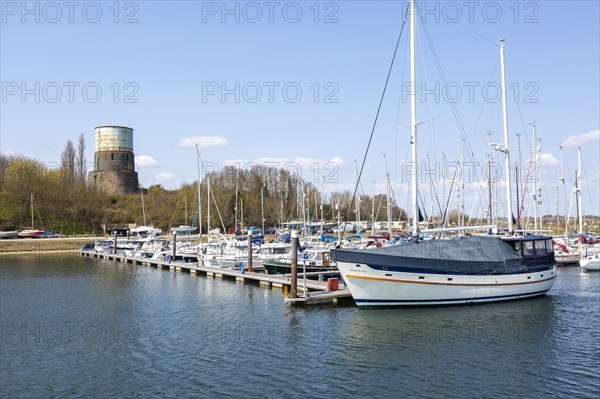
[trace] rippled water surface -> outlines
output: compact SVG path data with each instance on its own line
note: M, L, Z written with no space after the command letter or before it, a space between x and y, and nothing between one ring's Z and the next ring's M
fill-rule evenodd
M584 273L576 267L559 269L558 279L547 297L499 304L443 308L378 310L360 310L353 306L300 309L285 307L281 291L247 284L69 255L2 257L0 263L0 391L2 398L97 397L214 397L392 398L409 397L455 398L594 398L600 391L600 273Z

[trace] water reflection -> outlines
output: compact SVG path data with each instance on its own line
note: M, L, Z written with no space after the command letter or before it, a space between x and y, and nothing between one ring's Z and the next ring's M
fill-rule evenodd
M0 264L0 312L2 331L0 390L8 397L66 396L74 392L84 396L183 396L199 393L208 397L256 397L289 395L313 397L333 392L340 397L524 397L591 397L599 391L600 315L600 274L581 273L579 268L562 268L550 294L536 299L484 305L417 309L360 309L349 307L288 308L284 304L282 291L255 285L85 258L66 257L61 263L21 257L8 261L6 256Z

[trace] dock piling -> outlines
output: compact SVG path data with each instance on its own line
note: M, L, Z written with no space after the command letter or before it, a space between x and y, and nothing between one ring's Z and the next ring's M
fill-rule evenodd
M252 232L250 231L248 231L248 270L249 272L253 272L252 255Z
M176 248L177 244L176 243L177 231L174 230L173 233L173 241L172 256L172 260L175 261L176 259Z
M297 298L297 261L298 239L298 235L296 231L292 231L291 236L292 251L291 266L291 283L290 298Z
M114 240L113 249L114 247L113 254L115 254L116 256L117 252L117 231L114 231Z

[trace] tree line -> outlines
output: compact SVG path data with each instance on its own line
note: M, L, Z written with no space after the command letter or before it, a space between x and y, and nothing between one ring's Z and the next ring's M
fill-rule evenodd
M287 170L257 164L248 170L229 166L218 172L207 173L202 178L199 187L197 182L183 184L177 190L168 190L159 185L152 185L136 194L110 195L88 181L88 169L93 169L93 165L88 164L85 157L86 143L82 133L76 143L68 140L58 162L49 164L21 155L0 154L0 230L18 230L28 228L42 228L57 234L101 234L107 227L137 225L150 224L166 231L181 224L198 225L199 203L202 214L203 232L207 226L224 228L248 226L261 226L264 218L264 226L278 226L287 221L319 221L322 214L326 221L336 221L339 213L342 223L348 215L351 222L357 218L351 191L333 192L325 198L315 185ZM387 220L387 197L380 194L373 197L361 195L359 212L361 220L370 220L374 203L377 221ZM406 220L406 214L390 199L393 220ZM210 220L206 219L210 205ZM209 184L211 195L208 201Z

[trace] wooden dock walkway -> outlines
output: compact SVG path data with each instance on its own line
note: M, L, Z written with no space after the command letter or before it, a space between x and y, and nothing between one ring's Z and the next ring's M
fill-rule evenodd
M141 265L170 270L174 272L186 272L192 274L200 274L214 278L229 278L234 279L238 282L257 282L262 286L284 289L287 294L287 289L291 284L291 275L272 275L263 273L244 271L234 269L200 265L195 263L171 262L161 260L130 257L118 254L107 254L81 250L80 255L87 257L92 257L137 265ZM300 293L298 298L285 298L286 304L293 306L338 304L339 299L352 298L349 290L340 283L342 289L335 291L327 291L327 282L306 279L306 293L304 293L304 283L302 273L298 273L298 284L297 288ZM315 273L307 273L307 276Z

